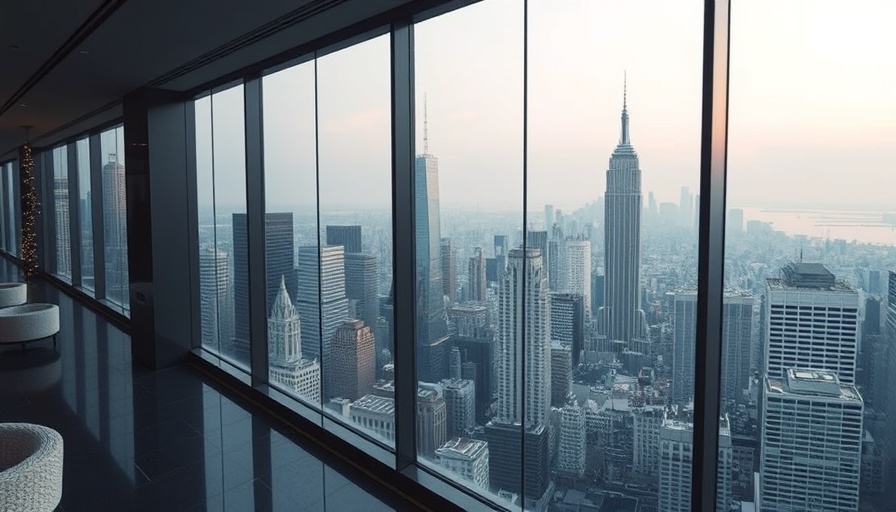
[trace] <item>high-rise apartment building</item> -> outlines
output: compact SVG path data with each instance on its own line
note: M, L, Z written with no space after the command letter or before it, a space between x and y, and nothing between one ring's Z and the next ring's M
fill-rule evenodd
M863 433L863 400L853 385L841 382L835 371L787 368L783 378L769 376L765 379L762 399L760 484L761 510L794 510L857 511L859 506L861 456Z
M599 311L598 324L599 333L609 340L626 342L634 351L642 352L647 335L646 318L641 306L640 267L642 197L641 192L641 173L637 154L631 144L629 130L629 117L625 100L621 118L621 133L619 143L612 154L606 174L604 243L605 253L605 306Z
M693 423L686 420L666 418L659 430L659 481L658 510L665 512L691 512L691 489L693 450ZM718 455L716 511L728 511L731 499L731 487L732 447L729 421L727 417L720 418Z
M474 249L474 255L469 259L468 270L468 282L467 286L468 294L468 300L476 302L484 302L487 298L487 292L486 263L483 250L480 246Z
M442 237L440 245L440 253L443 289L443 294L448 297L451 303L457 302L457 282L456 259L456 248L451 239L447 237Z
M478 489L487 491L489 487L489 451L487 442L463 437L455 437L436 450L436 459L441 466L475 485Z
M550 293L551 311L551 340L558 342L563 346L569 347L572 359L571 363L572 367L579 366L581 353L584 348L585 329L584 324L584 300L580 295L563 293Z
M302 353L307 358L321 360L324 368L328 368L326 359L329 345L337 328L348 319L348 302L345 295L344 254L342 246L304 246L298 248L298 259L297 284L298 292L295 304L303 323L302 328Z
M841 382L852 385L855 381L858 349L859 305L859 294L850 286L836 280L834 275L820 263L789 263L782 270L783 278L767 278L765 341L765 369L770 378L783 379L787 368L807 368L815 370L829 370L835 373Z
M376 376L376 368L375 339L370 327L365 325L362 320L351 320L345 322L335 330L329 348L329 356L325 365L326 385L324 392L325 398L336 397L342 397L354 400L372 391Z
M590 317L591 307L591 242L580 238L575 240L571 239L565 242L565 254L567 262L564 270L566 274L565 285L565 292L578 295L582 297L584 302L584 310Z
M113 297L127 297L129 293L127 251L127 199L125 166L119 163L118 153L110 153L101 171L103 188L102 195L104 257L106 269L106 295Z
M508 265L499 293L499 303L497 363L498 406L495 421L503 424L532 426L546 425L551 395L550 346L550 306L547 287L547 278L540 251L536 249L515 249L510 251ZM519 369L525 367L525 383Z
M489 327L487 306L480 303L468 303L464 304L457 304L452 307L449 313L452 325L452 333L460 337L487 337L486 331Z
M273 302L268 322L269 376L272 383L277 384L309 401L319 402L321 398L321 375L319 361L303 359L301 349L301 325L299 316L290 299L286 288L285 279L281 278L280 288Z
M585 470L586 446L585 412L574 399L561 408L561 421L559 441L558 471L563 474L579 478L583 478Z
M326 225L326 245L342 245L346 254L362 252L362 230L360 225Z
M657 476L659 468L659 439L660 429L665 418L664 407L648 405L643 407L639 407L632 410L633 428L633 449L632 472L647 476Z

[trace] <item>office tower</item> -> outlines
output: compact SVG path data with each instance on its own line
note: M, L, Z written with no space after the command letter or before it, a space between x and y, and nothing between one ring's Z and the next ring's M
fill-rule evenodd
M681 188L679 209L681 216L681 224L685 227L691 227L693 224L693 203L694 197L690 192L688 187L684 186Z
M125 167L119 163L117 154L110 153L106 164L102 165L102 184L103 236L106 273L106 295L114 297L127 297L129 293L127 251L127 196Z
M548 231L538 231L528 230L526 243L528 249L538 249L542 256L543 261L546 260L547 250Z
M592 308L591 313L593 317L597 317L599 311L605 304L604 296L605 290L605 276L601 274L592 274Z
M584 311L590 318L591 304L591 242L580 238L574 240L571 239L566 241L565 246L566 260L567 262L565 270L566 275L565 284L565 292L579 295L583 298L584 304Z
M742 233L744 228L744 221L743 210L738 208L732 208L728 210L726 222L728 232Z
M448 297L451 303L457 302L457 282L456 259L456 249L450 237L443 237L441 240L440 251L442 278L443 276L443 295Z
M337 328L348 319L348 302L345 294L344 255L342 246L303 246L298 248L297 297L295 305L302 319L302 352L305 358L322 360L324 369L328 368L328 363L324 359L329 353L328 347Z
M443 396L441 387L437 384L421 383L417 395L417 445L418 453L431 459L435 457L435 450L444 445L447 440L447 409L445 400Z
M474 254L469 260L468 271L469 275L468 282L468 297L470 301L479 302L484 302L487 298L487 287L486 264L483 251L481 247L474 248Z
M782 270L783 278L767 278L767 292L765 345L766 370L770 378L783 379L786 368L807 368L833 371L844 384L854 384L857 362L859 310L859 295L853 288L837 280L821 263L789 263Z
M488 310L487 306L479 304L457 304L452 307L449 313L452 325L453 332L456 336L473 338L486 336L486 332L488 329Z
M693 446L693 425L691 421L665 418L659 430L659 481L658 510L665 512L691 512L691 489ZM731 499L731 468L733 457L729 417L720 417L719 435L716 504L716 511L728 511Z
M888 288L886 312L886 335L887 335L891 345L896 345L896 269L888 272Z
M874 297L866 297L865 301L864 316L862 324L862 335L865 336L881 334L881 306L882 300Z
M876 295L882 293L883 291L881 284L882 283L881 276L881 271L872 269L868 273L868 285L867 289L869 294Z
M547 426L541 425L528 429L523 433L520 425L511 425L489 422L485 427L485 435L489 448L489 480L493 492L503 491L524 495L525 510L542 510L551 489L549 459L549 439ZM524 470L521 476L520 467Z
M545 206L545 230L550 233L554 224L554 209L553 205L547 204Z
M585 416L584 409L580 407L576 401L572 400L562 407L559 445L558 472L580 478L584 477L585 467L586 445Z
M461 357L460 350L455 346L450 349L449 372L449 380L456 380L461 378Z
M694 395L696 328L696 317L697 293L685 291L674 293L673 343L672 352L672 377L670 398L673 403L685 403L693 399Z
M861 459L861 443L863 436L863 401L854 385L841 382L835 371L819 369L800 369L786 368L782 378L769 375L765 379L762 399L760 484L761 510L805 510L858 511Z
M361 253L345 253L344 257L345 273L345 295L353 307L354 313L351 317L360 319L368 326L375 329L379 316L379 299L377 294L378 278L378 263L376 255ZM390 338L377 339L379 344L378 349L390 348Z
M640 307L641 194L641 173L637 155L630 141L627 105L624 99L621 121L621 133L619 142L610 159L606 177L604 245L605 249L605 305L599 314L598 331L609 340L626 342L634 351L644 352L639 345L647 339L646 317Z
M571 346L568 345L564 346L558 343L554 340L551 347L551 405L554 407L563 407L567 400L572 384L572 355Z
M749 380L751 372L750 352L753 329L753 310L754 300L751 294L745 293L726 293L723 300L722 333L722 364L721 375L722 397L723 403L728 402L744 403L746 399L743 391L749 387Z
M633 448L632 471L637 474L658 477L659 463L659 432L664 420L664 407L648 405L632 409L633 431Z
M648 196L648 212L654 217L658 212L657 207L657 203L653 192L651 191Z
M300 318L289 297L286 287L285 278L281 278L280 287L273 303L268 321L269 374L271 382L279 385L309 401L319 402L321 398L321 376L319 362L303 359L301 349L301 329Z
M346 254L362 252L362 230L360 225L326 225L326 245L342 245Z
M377 396L370 394L362 397L349 405L349 416L352 423L366 431L376 435L389 444L394 443L395 433L394 398Z
M428 152L428 139L424 145L424 152L415 158L415 199L416 233L417 309L417 343L424 345L444 337L447 333L447 322L443 299L443 282L441 256L441 250L438 159ZM435 377L439 372L429 366L430 362L423 358L418 358L417 367L422 379Z
M371 392L375 381L376 364L375 359L375 340L370 328L360 320L350 320L345 322L335 330L329 349L329 361L325 364L326 384L324 391L325 398L336 397L342 397L354 400Z
M722 332L722 401L743 401L744 397L742 391L747 388L750 374L750 346L752 335L753 299L751 295L735 292L726 292L723 299ZM673 402L685 403L693 399L694 393L696 335L696 315L697 293L685 291L673 293L674 307L672 361L672 385L671 398Z
M56 224L56 273L63 275L71 276L72 269L71 256L71 251L69 201L68 181L67 177L56 177L54 180L54 204Z
M436 450L436 458L439 464L453 473L470 482L481 490L487 491L489 487L489 450L487 442L463 437L455 437Z
M232 297L228 254L211 246L200 248L199 259L200 283L201 339L203 345L209 345L220 350L230 348L233 332L233 302Z
M265 213L265 222L266 313L270 315L270 309L278 292L280 280L285 279L287 289L292 296L297 294L294 265L294 238L292 213ZM247 217L245 213L232 213L234 260L234 346L237 359L245 363L249 362L249 338L250 334L249 311L249 287L248 262L249 244L247 226Z
M471 432L475 425L475 385L473 380L459 379L442 380L443 395L446 407L447 422L446 431L448 437L463 436Z
M550 304L547 292L547 282L540 251L536 249L515 249L510 251L508 265L499 294L498 349L497 383L498 387L498 407L495 421L503 424L532 426L546 425L551 396L550 389L551 376L550 371ZM520 369L525 365L525 384ZM523 310L525 310L525 327L523 323Z
M581 353L584 348L584 301L580 295L564 293L551 293L550 298L551 332L550 339L558 342L563 346L569 347L572 359L571 364L573 368L579 365Z
M493 336L489 335L488 337L457 337L453 339L453 343L461 352L463 361L462 366L462 378L474 381L475 394L476 422L481 425L486 423L496 389L496 363L497 359L496 350L497 343Z

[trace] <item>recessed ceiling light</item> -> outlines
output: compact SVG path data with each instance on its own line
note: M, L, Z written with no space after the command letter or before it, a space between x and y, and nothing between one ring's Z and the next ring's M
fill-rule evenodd
M11 44L7 47L12 50L16 50L20 49L20 46L15 44Z
M26 103L22 103L21 102L20 107L27 107L27 104Z
M90 52L87 50L80 50L79 53L83 55L88 55Z

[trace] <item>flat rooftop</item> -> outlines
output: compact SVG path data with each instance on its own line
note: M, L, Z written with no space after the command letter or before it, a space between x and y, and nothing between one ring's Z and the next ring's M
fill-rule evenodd
M766 377L766 391L771 394L804 396L809 397L813 396L820 397L838 398L842 400L862 402L862 399L855 386L842 383L834 372L814 369L788 369L785 379Z
M350 405L350 410L357 410L380 414L387 415L394 415L394 399L390 398L373 395L365 395Z
M853 288L841 281L837 281L834 275L822 263L790 262L782 268L782 278L767 278L768 286L773 289L806 289L827 290L854 291Z

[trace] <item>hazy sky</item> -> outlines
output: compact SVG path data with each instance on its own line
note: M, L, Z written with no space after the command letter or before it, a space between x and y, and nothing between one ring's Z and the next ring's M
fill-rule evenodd
M880 186L896 169L896 4L887 0L854 2L734 0L732 10L729 164L729 203L872 208L896 210L891 187ZM595 199L604 192L607 161L618 139L624 72L628 74L628 101L632 141L640 157L645 195L652 190L659 201L678 201L680 187L687 184L695 194L698 185L702 56L702 2L697 0L607 1L581 0L530 0L528 43L528 208L539 211L546 202L569 211ZM423 92L428 96L430 152L439 157L441 202L445 206L520 209L522 199L523 137L523 2L516 0L489 0L421 23L415 28L418 150L422 150ZM386 207L390 202L389 40L386 35L317 60L321 207L332 210L351 203ZM269 204L307 205L314 200L314 63L310 62L264 79L267 194ZM240 92L215 95L215 162L218 202L242 201L245 190L236 181L243 152ZM197 120L208 118L207 107L197 106Z

